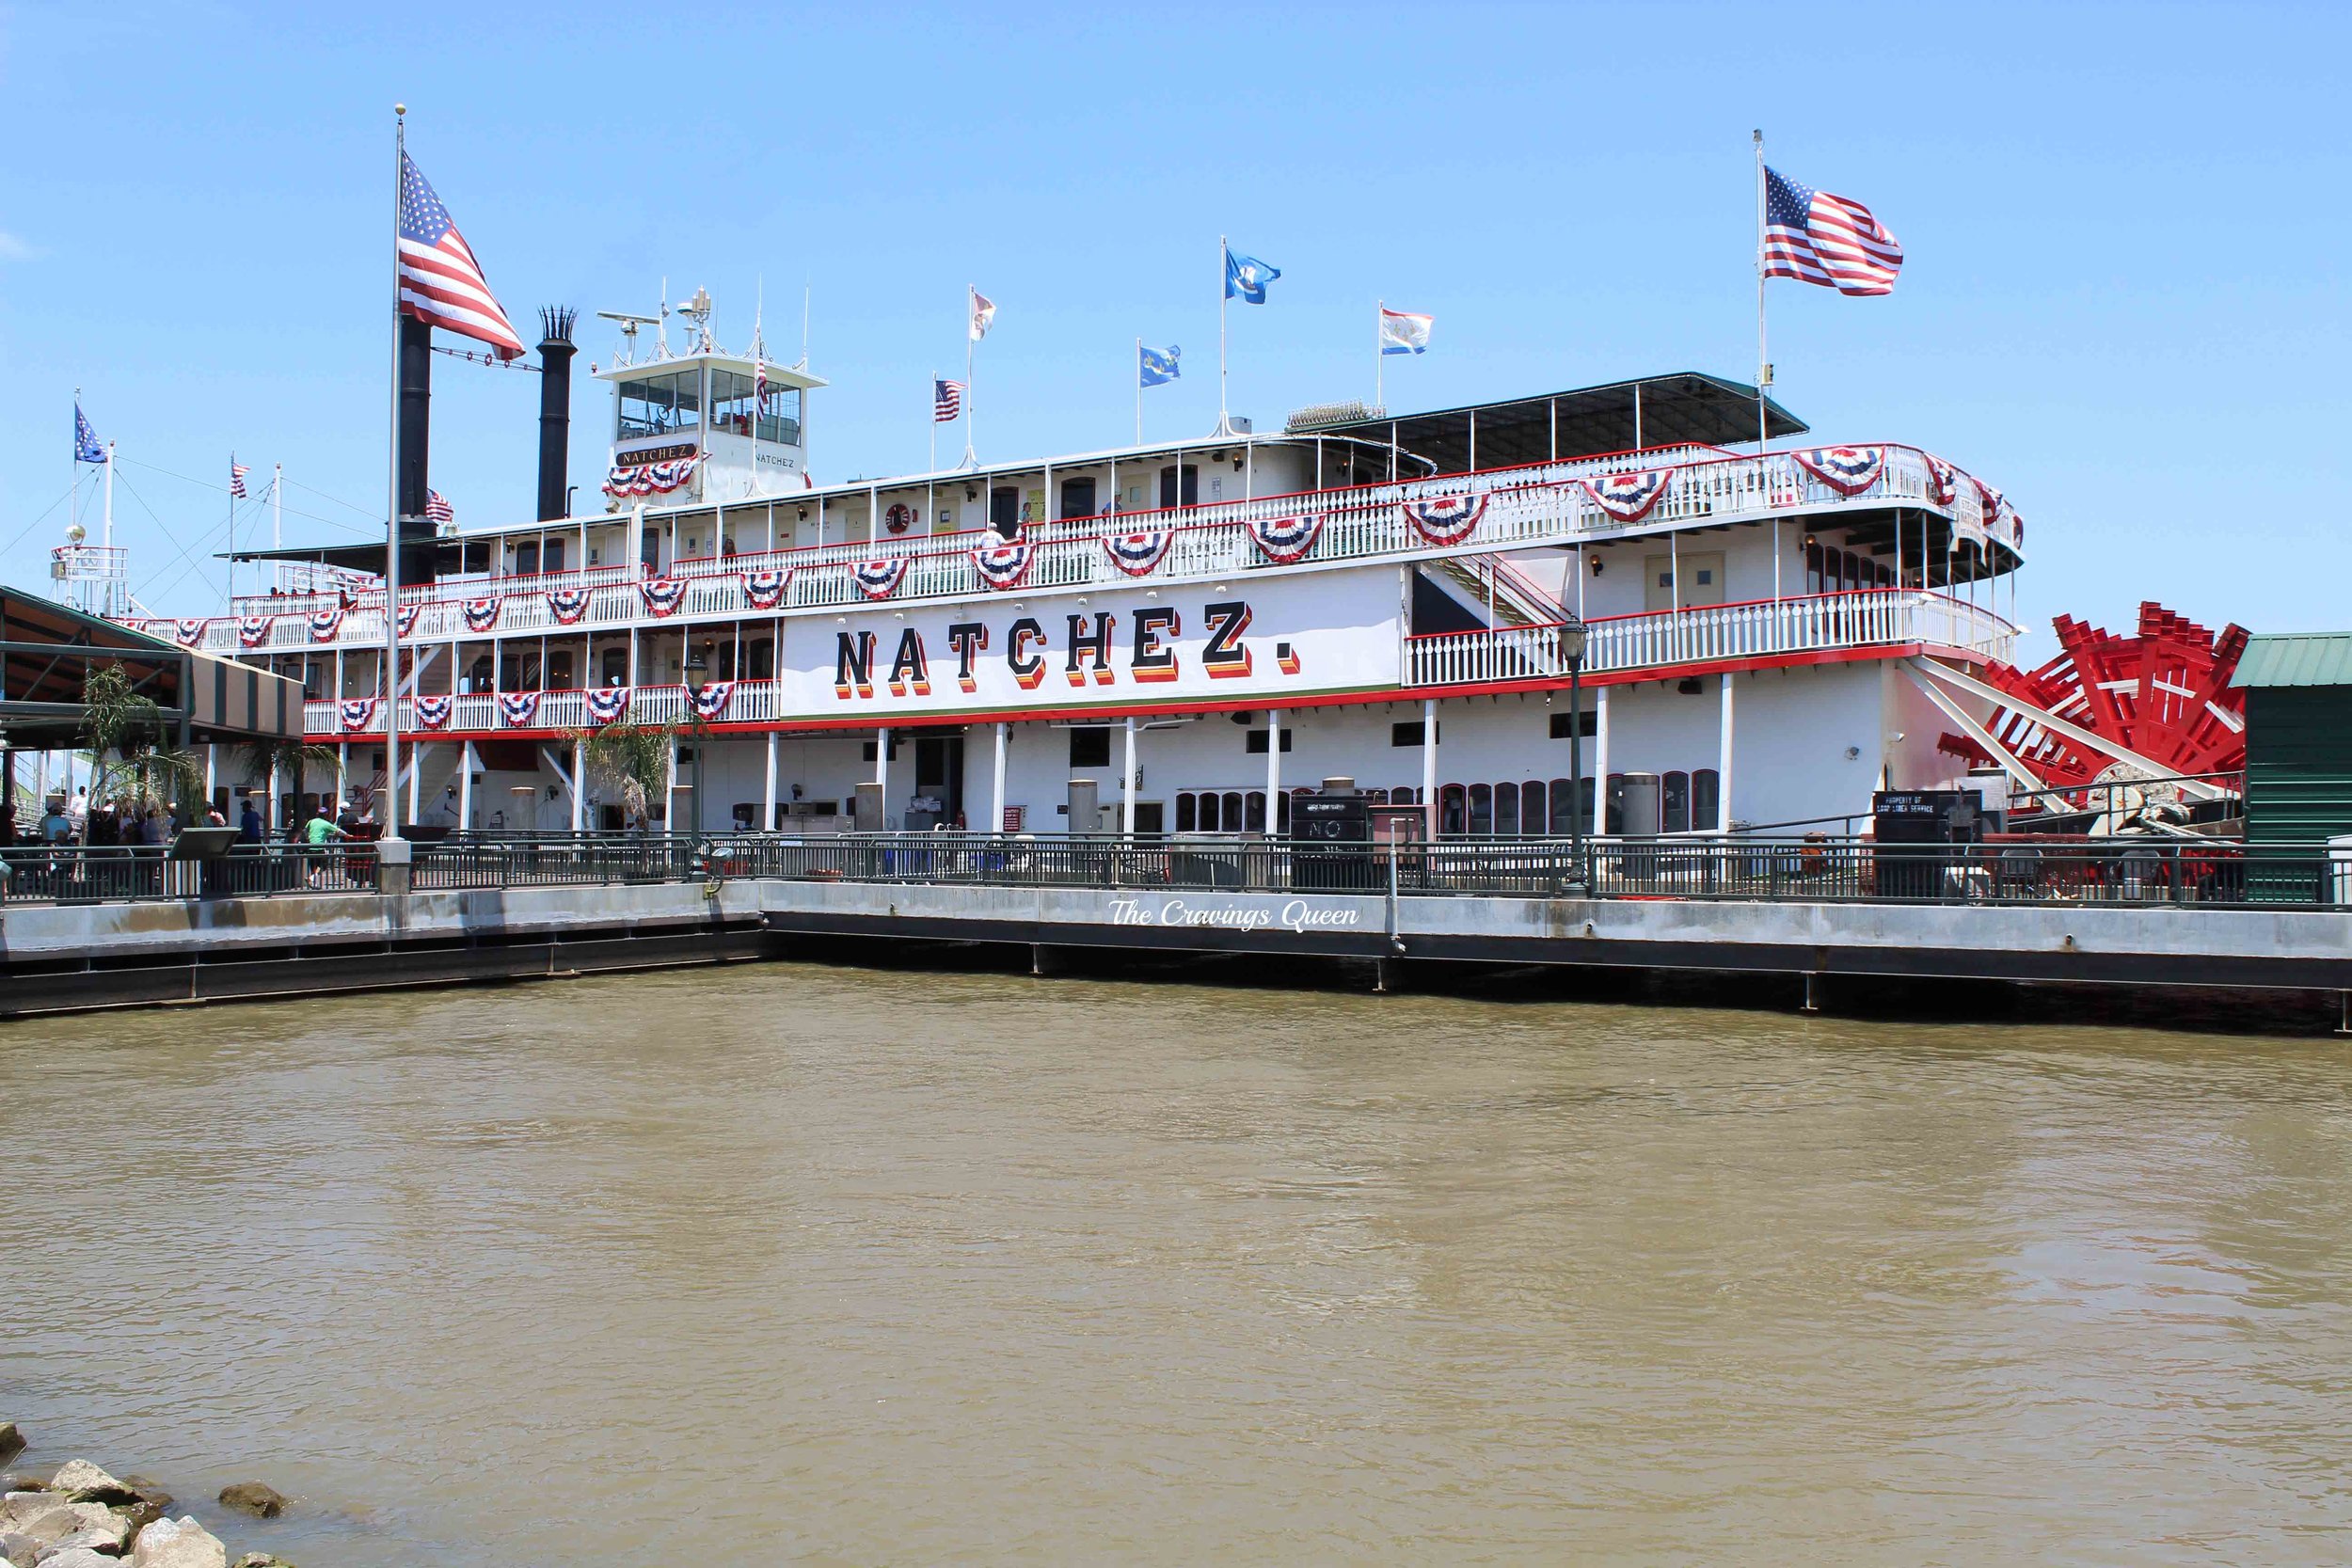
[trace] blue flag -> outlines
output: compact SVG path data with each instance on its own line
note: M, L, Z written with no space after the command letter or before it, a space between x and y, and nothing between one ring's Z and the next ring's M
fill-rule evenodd
M1261 304L1266 301L1265 285L1281 276L1279 269L1256 259L1232 252L1229 245L1225 252L1225 298L1239 297L1249 303Z
M1139 347L1139 385L1146 388L1168 383L1180 377L1180 347L1171 344L1165 352L1145 347Z
M74 408L74 457L77 462L102 464L107 461L107 453L77 403Z

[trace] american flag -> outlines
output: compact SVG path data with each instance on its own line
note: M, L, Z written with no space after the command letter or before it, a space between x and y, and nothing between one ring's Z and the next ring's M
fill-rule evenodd
M1836 289L1849 295L1882 295L1890 293L1904 258L1900 245L1862 203L1805 186L1767 168L1764 277L1790 278Z
M398 271L401 312L431 325L487 343L502 360L521 356L525 348L492 293L479 265L437 195L412 161L404 152L398 222Z
M250 467L236 463L232 454L230 467L230 493L232 499L247 499L247 491L245 481Z
M425 515L428 520L436 524L446 524L453 522L453 510L445 497L436 489L429 489Z
M950 422L961 417L963 398L966 388L963 383L937 378L934 383L934 422Z

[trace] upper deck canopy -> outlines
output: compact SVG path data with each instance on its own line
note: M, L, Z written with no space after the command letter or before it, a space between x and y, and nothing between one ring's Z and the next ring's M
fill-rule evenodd
M1755 387L1698 372L1680 372L1520 399L1407 415L1389 416L1314 426L1311 435L1346 435L1386 445L1393 438L1397 446L1432 461L1439 473L1501 467L1685 443L1722 446L1756 441L1757 435L1757 395ZM1768 398L1764 404L1772 438L1802 434L1810 427Z

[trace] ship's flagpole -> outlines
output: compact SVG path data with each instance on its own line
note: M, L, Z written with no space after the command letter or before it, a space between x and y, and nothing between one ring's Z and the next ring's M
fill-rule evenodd
M1375 410L1383 406L1385 392L1385 356L1382 331L1385 325L1385 299L1376 300L1375 327Z
M933 415L929 422L930 447L927 467L927 472L936 472L936 443L938 379L934 372L931 376L931 387L934 402Z
M1758 426L1759 486L1770 490L1765 460L1769 436L1767 390L1772 374L1767 349L1765 303L1766 295L1765 237L1766 233L1766 178L1762 133L1759 127L1752 132L1755 153L1756 202L1756 278L1758 356L1756 393ZM1773 596L1776 604L1782 599L1780 535L1779 520L1774 518Z
M399 261L399 217L405 159L405 104L395 103L396 129L393 195L394 268L390 394L387 554L384 578L385 677L381 684L386 728L386 777L384 807L384 841L400 841L399 796L400 764L398 711L399 658L400 518L399 514L400 460L399 429L401 293Z
M1217 435L1224 436L1230 429L1230 413L1228 390L1228 330L1227 325L1229 281L1231 264L1228 236L1220 235L1219 300L1219 346L1220 420Z
M964 421L966 425L966 446L963 457L963 467L977 467L977 455L974 438L976 391L974 384L975 349L977 338L972 328L976 286L968 285L966 316L967 363L963 400Z
M1143 346L1141 338L1137 337L1136 341L1136 355L1134 367L1136 409L1135 439L1138 447L1142 442L1142 401L1141 397L1142 352Z

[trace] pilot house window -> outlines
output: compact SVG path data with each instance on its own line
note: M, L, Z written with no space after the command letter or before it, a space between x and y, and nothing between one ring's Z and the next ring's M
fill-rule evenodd
M689 371L621 383L617 436L622 439L660 436L699 428L702 404L698 371Z

